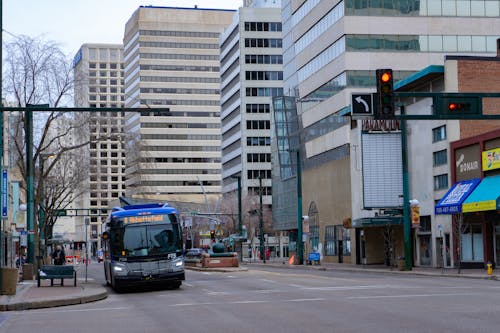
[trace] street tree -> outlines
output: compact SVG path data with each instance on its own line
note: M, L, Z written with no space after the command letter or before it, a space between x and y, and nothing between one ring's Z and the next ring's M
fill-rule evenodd
M26 158L32 158L36 170L34 174L34 198L35 216L37 220L34 241L34 256L41 256L39 243L41 234L48 238L57 219L56 211L65 208L83 192L82 182L88 169L86 149L90 140L77 140L88 134L88 117L67 112L51 111L34 113L33 156L26 156L26 106L33 105L46 104L54 108L71 105L74 80L71 61L56 44L38 37L19 36L5 44L5 61L3 77L3 93L10 106L19 107L21 111L10 113L9 118L9 155L11 162L22 176L22 187L27 190Z

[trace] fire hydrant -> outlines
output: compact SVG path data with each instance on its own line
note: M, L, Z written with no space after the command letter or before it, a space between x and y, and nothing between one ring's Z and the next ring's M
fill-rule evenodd
M492 275L493 271L493 267L491 262L488 262L487 265L487 273L488 275Z

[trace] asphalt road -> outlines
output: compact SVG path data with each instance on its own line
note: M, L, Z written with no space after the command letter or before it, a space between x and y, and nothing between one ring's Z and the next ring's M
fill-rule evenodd
M187 280L179 290L137 290L119 295L111 291L107 299L99 302L74 306L17 312L0 313L3 319L0 325L0 332L32 333L47 332L211 332L357 332L497 332L500 325L500 282L495 281L460 278L428 277L408 275L390 275L381 273L318 271L294 269L252 268L246 272L226 273L187 271ZM101 264L90 264L89 269L89 279L104 284Z

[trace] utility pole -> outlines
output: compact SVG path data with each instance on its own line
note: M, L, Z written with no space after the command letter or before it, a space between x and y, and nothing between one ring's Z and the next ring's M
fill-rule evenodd
M25 112L25 132L26 154L26 164L27 186L27 235L28 239L27 256L27 262L31 264L35 264L34 257L34 236L35 232L34 223L34 176L33 153L33 114L32 110L29 110L30 105L27 105Z
M297 167L296 165L297 177L297 205L298 219L297 224L298 228L297 235L297 244L298 264L301 265L303 264L303 244L302 240L303 236L303 231L302 220L303 216L302 207L302 194L301 177L302 179L301 172L301 165L300 148L297 148L296 153L296 159Z
M264 240L263 219L263 211L262 184L262 177L259 173L259 226L259 231L260 251L260 256L264 263L266 262L266 259L264 245Z

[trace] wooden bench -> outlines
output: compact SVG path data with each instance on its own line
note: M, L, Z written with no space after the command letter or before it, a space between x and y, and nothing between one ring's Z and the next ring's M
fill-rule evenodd
M76 271L73 265L44 265L38 270L37 277L38 287L40 287L42 279L51 279L51 286L55 285L54 284L54 279L61 279L61 286L64 286L64 282L63 282L65 278L74 278L74 285L76 288Z

